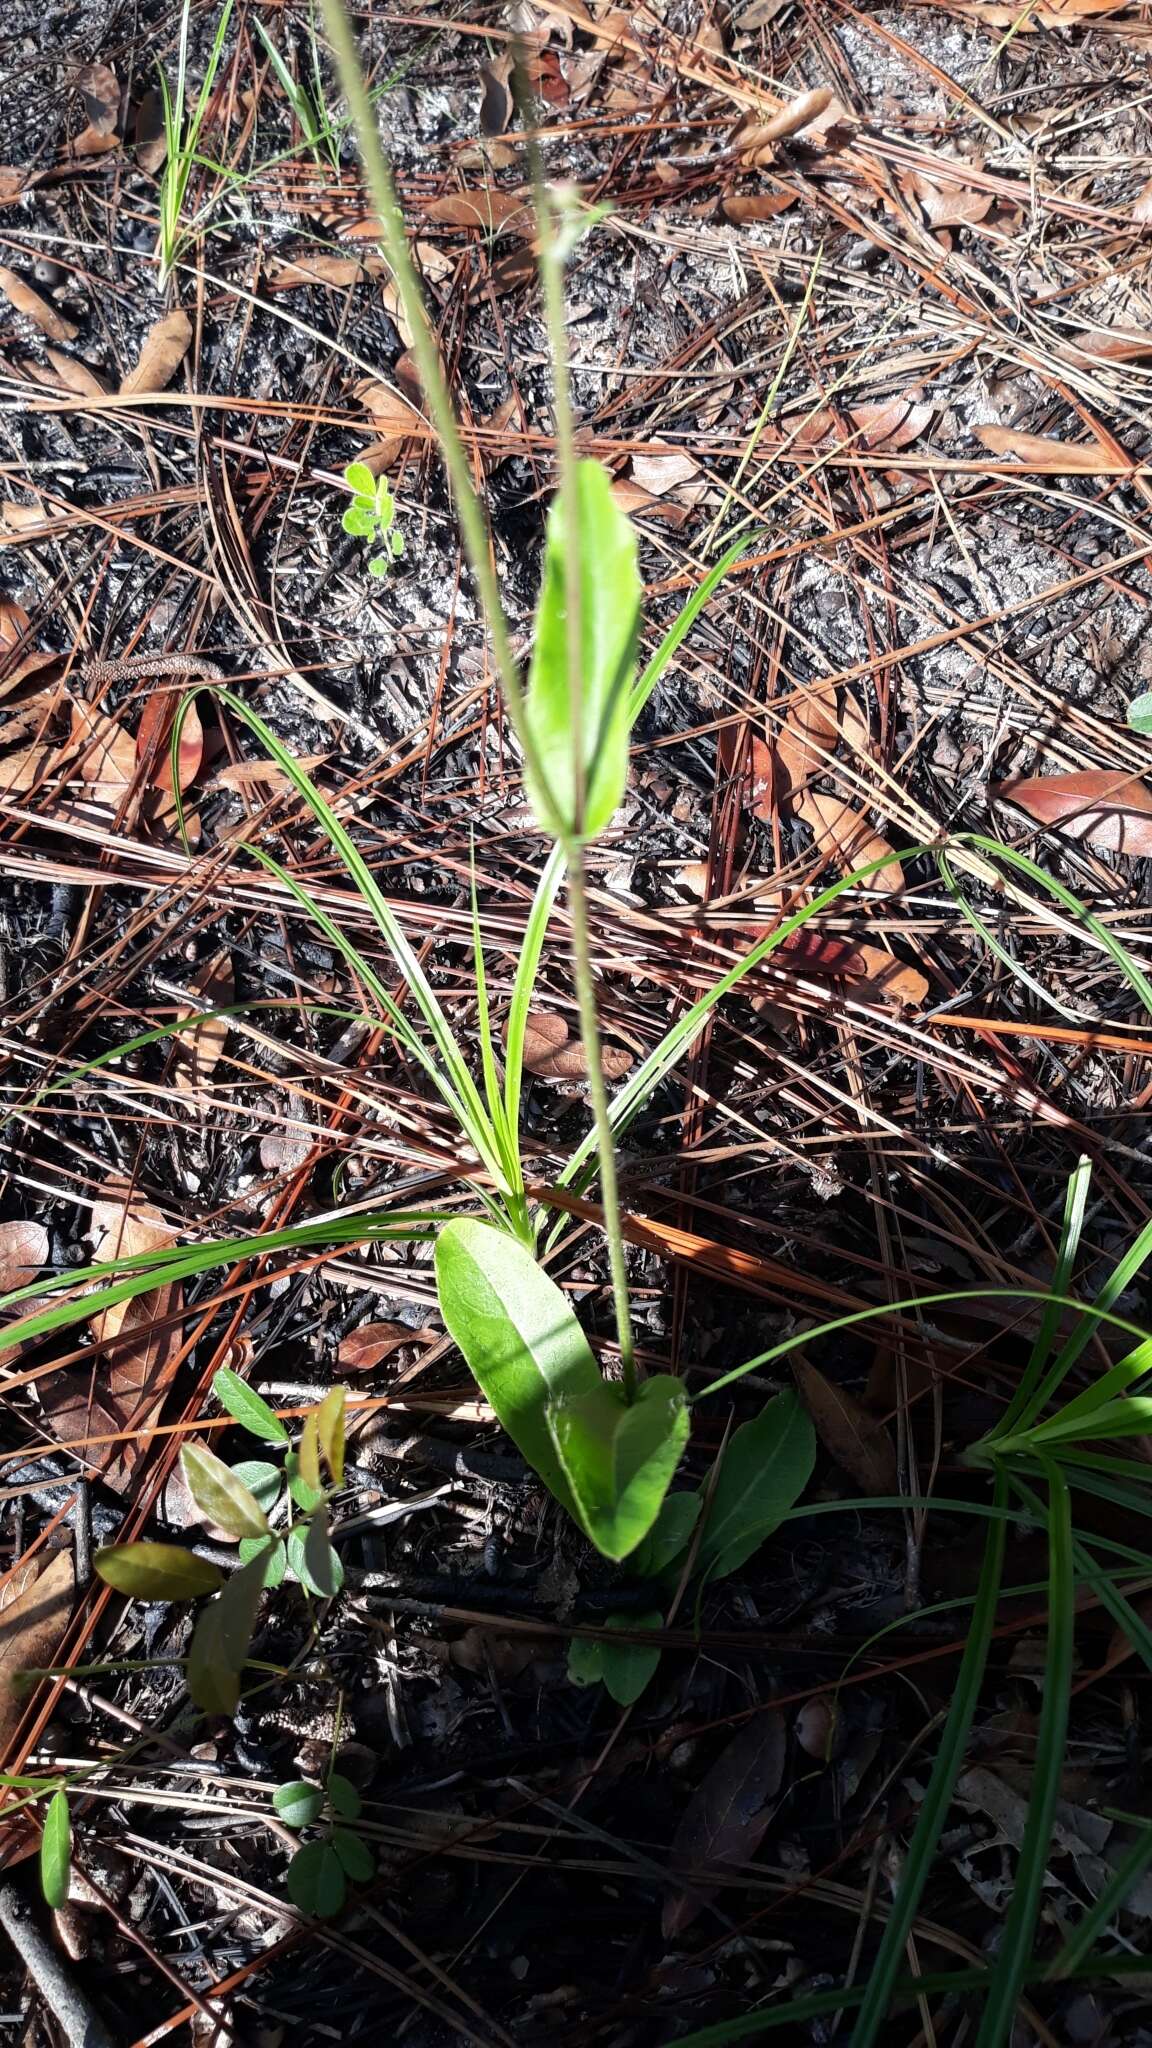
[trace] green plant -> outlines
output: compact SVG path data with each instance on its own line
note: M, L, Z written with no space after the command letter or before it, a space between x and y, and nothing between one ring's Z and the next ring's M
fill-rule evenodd
M166 288L184 242L195 228L182 220L192 170L200 165L217 171L220 167L199 156L200 135L208 112L235 0L225 0L212 42L199 93L190 104L188 100L187 74L191 0L183 0L179 27L176 89L172 93L163 69L159 73L165 153L158 195L159 213L157 245L160 287Z
M260 21L256 19L253 24L299 128L303 145L320 168L329 167L338 177L341 171L342 125L335 121L328 106L318 44L313 23L308 24L308 44L310 79L307 83L293 72Z
M386 576L393 562L403 556L405 549L403 534L395 527L395 503L385 477L374 478L370 469L363 462L353 462L344 469L345 482L354 495L352 504L343 513L342 524L346 533L374 541L383 551L369 559L370 574L378 578Z
M360 1794L348 1778L330 1767L322 1786L301 1780L281 1784L273 1795L273 1809L284 1824L294 1830L319 1829L291 1856L286 1879L289 1897L302 1912L321 1919L338 1915L345 1902L347 1880L366 1884L375 1874L375 1857L353 1825L363 1812Z
M237 1568L227 1578L217 1565L179 1546L147 1541L104 1547L94 1557L95 1570L106 1583L130 1597L151 1601L209 1597L194 1626L185 1673L192 1701L207 1713L233 1713L238 1703L260 1594L293 1576L306 1592L325 1599L340 1591L344 1573L329 1536L329 1500L343 1481L345 1389L335 1386L307 1416L297 1446L267 1403L234 1373L224 1367L214 1375L213 1388L222 1407L248 1432L284 1455L283 1467L266 1458L227 1466L205 1443L187 1442L179 1458L185 1483L202 1516L237 1545ZM285 1518L283 1533L274 1525Z

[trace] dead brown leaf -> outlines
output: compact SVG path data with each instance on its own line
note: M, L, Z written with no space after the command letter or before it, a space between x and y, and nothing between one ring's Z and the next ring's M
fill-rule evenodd
M817 88L801 94L766 120L744 129L735 137L735 147L740 158L753 166L757 165L765 154L770 160L774 154L773 145L811 126L830 107L834 96L828 88Z
M404 1324L396 1322L367 1323L341 1340L337 1355L340 1365L348 1371L365 1371L373 1369L396 1350L411 1343L423 1341L422 1334Z
M786 1726L782 1714L770 1708L749 1721L726 1746L688 1802L674 1836L670 1856L671 1865L695 1879L697 1873L737 1870L752 1858L768 1830L783 1777L787 1751ZM666 1901L661 1926L665 1939L675 1939L687 1929L715 1890L705 1882L694 1882L691 1891L677 1892Z
M231 1021L225 1017L206 1016L189 1031L178 1034L173 1040L173 1077L177 1092L207 1107L206 1091L227 1039ZM187 1018L201 1011L227 1007L235 1001L235 984L230 955L223 949L198 965L188 977L188 986L195 1000L182 1012Z
M163 117L163 103L159 91L150 87L142 96L137 110L134 137L134 151L139 168L149 175L154 175L164 163L167 152L167 140Z
M699 474L700 462L683 451L675 450L661 453L639 454L633 457L632 468L634 481L651 496L660 497L689 482Z
M445 195L425 202L421 210L424 218L433 223L460 229L479 229L488 234L496 235L513 232L529 238L535 234L534 214L530 196L481 185Z
M1086 330L1072 336L1068 346L1070 350L1092 359L1122 362L1139 360L1152 354L1152 333L1128 333L1116 330Z
M111 136L116 129L120 98L120 88L116 73L107 63L93 62L83 66L75 73L73 82L84 98L86 114L91 127L101 136Z
M990 27L1011 29L1020 34L1034 34L1038 29L1074 26L1078 20L1120 12L1127 0L1030 0L1028 5L1020 5L1017 0L971 0L971 4L956 6L957 15L980 21Z
M894 1494L898 1479L895 1448L886 1426L870 1413L853 1393L829 1380L806 1360L794 1355L792 1362L797 1385L823 1445L838 1465L869 1495Z
M78 396L101 399L107 395L107 388L103 380L85 363L52 347L46 347L45 352L60 384L67 390Z
M975 428L977 437L990 452L1015 456L1031 470L1054 474L1069 473L1098 474L1123 473L1129 465L1116 459L1101 442L1068 443L1006 427L991 424Z
M9 754L0 764L0 795L28 792L51 782L58 791L53 804L54 817L106 821L107 815L118 809L135 775L135 748L130 736L114 721L77 700L70 701L71 734L66 747L43 741Z
M1092 770L1042 777L1016 778L998 785L995 794L1014 803L1037 822L1102 850L1142 857L1152 856L1152 787L1138 777L1118 771Z
M612 493L622 510L630 516L643 515L662 520L675 528L682 526L689 517L689 508L654 496L629 478L614 478L611 487Z
M48 1262L50 1243L48 1232L42 1224L32 1221L14 1220L0 1224L0 1292L4 1293L29 1285Z
M26 318L53 341L64 343L73 341L79 333L78 326L61 314L52 302L43 297L16 272L5 266L0 266L0 289L16 311Z
M265 282L270 290L283 290L314 285L345 287L354 286L373 266L369 256L342 255L320 251L304 252L272 265L266 273Z
M176 308L157 321L146 335L137 363L124 379L120 388L120 395L125 396L156 392L165 389L175 375L191 343L193 326L182 309Z
M796 814L808 824L824 857L835 862L846 873L892 854L891 844L872 828L861 810L837 798L812 790L802 790L795 799ZM894 860L868 877L867 887L892 892L903 889L903 874L900 864Z
M921 174L913 174L912 187L932 227L945 227L980 223L984 220L992 206L995 194L988 191L981 191L970 185L937 180Z
M861 446L869 450L897 450L910 444L927 428L934 414L934 406L917 402L912 396L896 396L886 400L854 406L846 411L847 434L830 411L820 411L804 421L795 437L797 447L817 447L826 442Z
M510 84L513 62L511 53L481 64L480 69L483 90L478 123L481 136L491 138L503 135L510 122L513 110L513 97Z
M525 1032L524 1065L529 1073L548 1080L586 1079L587 1069L582 1041L571 1039L567 1022L558 1014L535 1010L529 1013ZM625 1048L601 1043L601 1066L606 1080L615 1081L628 1072L634 1064L634 1055Z
M71 1613L74 1590L74 1567L70 1550L41 1551L16 1564L0 1589L0 1761L6 1761L8 1746L22 1720L28 1704L27 1696L14 1687L20 1672L50 1665L64 1636Z
M734 224L752 223L772 218L796 203L796 194L778 187L753 194L729 194L721 200L721 211L725 219Z
M0 604L0 660L18 647L31 629L31 620L25 609L14 601L2 600Z
M135 1193L124 1183L114 1183L108 1195L92 1204L88 1236L92 1244L94 1262L104 1263L173 1248L176 1234L154 1206ZM97 1342L107 1341L116 1336L127 1322L130 1308L139 1304L126 1300L99 1313L92 1322L92 1334Z

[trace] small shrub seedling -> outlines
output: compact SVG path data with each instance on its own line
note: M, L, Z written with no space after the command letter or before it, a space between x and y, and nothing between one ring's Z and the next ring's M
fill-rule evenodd
M246 1460L230 1467L202 1442L188 1442L181 1448L181 1469L190 1494L206 1520L237 1546L237 1568L227 1577L215 1563L179 1546L148 1541L105 1547L95 1553L95 1569L105 1582L128 1596L151 1602L210 1597L194 1625L185 1677L194 1703L207 1713L233 1713L238 1703L260 1594L292 1577L314 1597L329 1598L340 1590L344 1572L329 1537L329 1500L343 1482L345 1389L335 1386L306 1418L298 1443L293 1447L287 1429L262 1398L231 1370L222 1367L214 1376L213 1388L223 1408L248 1432L284 1454L282 1467L270 1459Z
M363 1811L360 1793L347 1777L331 1768L322 1786L300 1780L280 1784L273 1796L273 1811L292 1830L319 1830L300 1846L289 1862L286 1881L289 1898L303 1912L318 1919L336 1916L344 1906L347 1882L368 1883L375 1874L375 1856L353 1826Z
M354 499L343 514L342 523L345 533L373 541L382 551L370 557L368 564L369 572L376 578L385 578L394 562L405 554L404 536L395 526L395 502L385 477L376 478L364 462L353 462L345 467L344 479Z

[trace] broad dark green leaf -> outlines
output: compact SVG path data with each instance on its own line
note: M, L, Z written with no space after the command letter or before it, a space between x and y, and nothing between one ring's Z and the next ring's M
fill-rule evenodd
M202 1444L192 1442L184 1445L180 1455L181 1468L194 1502L208 1520L235 1538L268 1534L267 1518L251 1492L215 1454Z
M312 1574L309 1550L309 1537L312 1527L311 1519L309 1524L292 1530L287 1540L288 1567L305 1589L318 1597L327 1598L340 1591L344 1582L343 1568L338 1553L326 1542L326 1563L322 1568L322 1578L315 1578ZM322 1513L321 1508L313 1513Z
M689 1435L689 1419L682 1382L669 1374L642 1382L630 1406L617 1386L601 1380L593 1393L552 1403L547 1410L547 1421L573 1501L577 1521L600 1553L618 1562L636 1548L653 1526Z
M594 836L608 825L623 796L627 774L630 715L642 591L634 530L613 496L609 474L599 462L588 459L577 464L578 533L575 547L567 532L561 495L554 499L548 518L544 571L525 709L544 787L528 774L529 796L541 826L555 837ZM570 687L568 636L568 580L578 595L580 635L580 752L584 776L583 817L576 818L573 710Z
M356 1820L362 1811L362 1799L357 1787L343 1774L333 1771L328 1776L326 1788L329 1803L334 1813L342 1820Z
M270 1442L288 1442L288 1432L268 1404L238 1375L230 1369L222 1367L214 1374L212 1382L213 1390L222 1407L251 1434Z
M216 1592L223 1583L223 1575L216 1565L178 1546L148 1540L120 1546L110 1546L97 1550L93 1559L94 1568L101 1579L120 1593L146 1601L160 1601L194 1599Z
M312 1842L300 1848L290 1862L286 1877L287 1890L292 1901L302 1913L317 1918L330 1918L339 1913L346 1898L346 1881L341 1861L331 1843L325 1840Z
M276 1546L270 1539L259 1554L238 1568L226 1582L220 1594L200 1613L190 1646L186 1676L189 1693L197 1706L207 1713L233 1714L239 1702L241 1682L259 1603Z
M613 1699L621 1706L630 1706L640 1697L655 1674L661 1658L661 1646L605 1641L600 1644L603 1683ZM662 1628L664 1618L659 1611L653 1610L638 1615L614 1614L605 1618L606 1629L634 1631Z
M266 1460L241 1460L229 1469L250 1491L261 1509L267 1513L271 1510L279 1496L283 1482L283 1474L279 1467Z
M574 1637L570 1640L567 1663L567 1674L571 1682L580 1687L586 1687L603 1681L603 1645L599 1640L589 1637Z
M312 1824L323 1810L325 1802L323 1788L303 1781L290 1781L277 1787L273 1795L273 1809L286 1825L295 1829L302 1829Z
M681 1558L691 1539L701 1510L702 1500L699 1491L692 1490L666 1494L653 1527L630 1559L630 1570L639 1577L655 1578Z
M572 1496L547 1421L548 1402L592 1396L604 1384L583 1332L567 1299L524 1246L507 1234L473 1217L449 1221L436 1240L435 1263L439 1302L444 1321L505 1430L547 1486L570 1513L575 1512Z
M59 1908L67 1904L71 1850L71 1833L68 1800L64 1791L58 1790L49 1803L43 1826L39 1862L41 1890L46 1903L53 1908Z
M698 1568L706 1577L719 1578L738 1569L776 1528L796 1502L810 1478L815 1461L816 1441L812 1421L796 1394L788 1390L769 1401L758 1417L735 1431L727 1447L709 1507L697 1555Z
M368 1883L375 1874L375 1857L360 1836L347 1829L335 1828L332 1835L332 1846L347 1876L355 1882Z

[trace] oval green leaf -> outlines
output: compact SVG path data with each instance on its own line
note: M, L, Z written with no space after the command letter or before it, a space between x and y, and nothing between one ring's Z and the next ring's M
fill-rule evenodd
M372 471L365 463L353 461L344 468L344 479L349 489L358 495L375 500L377 489L377 480Z
M280 1468L265 1460L243 1460L230 1468L234 1477L238 1478L250 1491L261 1509L268 1513L274 1506L279 1496L283 1480L283 1475Z
M239 1701L242 1676L252 1637L259 1601L278 1545L268 1539L254 1558L238 1568L227 1581L218 1596L201 1611L191 1642L186 1673L187 1688L195 1704L208 1713L234 1714Z
M251 1492L219 1458L204 1445L195 1442L183 1445L180 1456L183 1474L195 1504L207 1519L233 1537L258 1536L269 1534L267 1518Z
M561 494L553 502L548 519L544 571L524 712L544 786L528 773L529 797L542 828L557 838L590 837L605 829L623 796L627 774L630 715L642 592L635 532L613 495L609 474L600 462L584 459L575 468L578 530L574 546L567 531ZM570 578L578 594L580 638L580 731L574 732L569 669L567 592ZM583 772L584 812L577 818L574 761L577 739Z
M285 1473L289 1492L294 1503L306 1514L310 1513L320 1502L323 1497L322 1490L317 1486L307 1484L300 1471L299 1460L295 1451L291 1450L285 1456Z
M59 1789L49 1803L42 1833L39 1864L41 1889L45 1902L52 1908L61 1908L67 1903L71 1849L71 1834L69 1808L66 1794Z
M812 1474L816 1451L815 1427L797 1394L788 1390L768 1402L758 1417L735 1431L728 1445L712 1495L697 1554L697 1565L703 1576L716 1579L737 1570L779 1525L802 1493Z
M682 1382L669 1374L643 1381L629 1406L616 1386L600 1380L595 1392L577 1399L564 1398L548 1407L547 1421L573 1500L576 1517L588 1538L603 1555L617 1562L636 1548L652 1528L687 1441L690 1421Z
M214 1374L212 1382L213 1390L222 1407L251 1434L270 1442L288 1442L288 1431L267 1403L235 1371L222 1367Z
M320 1787L301 1781L291 1781L277 1787L273 1795L273 1808L280 1819L291 1828L302 1829L312 1824L324 1809L324 1793Z
M343 1483L345 1444L345 1420L346 1388L334 1385L324 1397L315 1412L318 1443L334 1482L338 1486Z
M326 1789L329 1803L334 1813L342 1820L356 1820L362 1811L362 1800L359 1791L345 1775L333 1771L328 1777Z
M355 1882L368 1883L376 1873L375 1857L361 1838L349 1830L337 1827L332 1834L332 1847L340 1861L347 1876Z
M284 1542L278 1540L269 1554L264 1577L265 1590L272 1590L283 1583L287 1570L287 1560ZM265 1554L267 1547L267 1538L245 1538L240 1540L237 1554L241 1564L247 1564L255 1558Z
M449 1221L436 1242L435 1265L439 1303L443 1319L504 1429L536 1472L569 1513L576 1513L572 1494L547 1423L548 1403L593 1397L604 1384L586 1338L567 1299L526 1248L509 1235L472 1217Z
M321 1577L313 1577L312 1564L317 1555L315 1538L310 1552L309 1543L313 1525L311 1520L307 1526L293 1529L287 1540L288 1567L303 1587L317 1597L327 1598L340 1591L344 1582L343 1568L339 1556L327 1541L325 1530L326 1560L320 1562Z
M130 1597L146 1601L164 1601L194 1599L218 1591L223 1583L223 1575L216 1565L179 1546L147 1541L101 1548L94 1554L93 1563L98 1576L115 1590Z
M628 1708L639 1699L655 1674L661 1659L661 1647L605 1640L601 1644L601 1675L606 1689L617 1704ZM605 1617L606 1629L634 1632L663 1628L663 1617L659 1611L653 1610L639 1615L615 1614Z
M329 1841L315 1841L307 1844L297 1851L288 1868L286 1880L289 1896L300 1911L311 1917L330 1918L339 1913L345 1901L346 1885L342 1862Z

